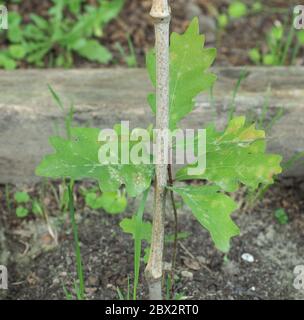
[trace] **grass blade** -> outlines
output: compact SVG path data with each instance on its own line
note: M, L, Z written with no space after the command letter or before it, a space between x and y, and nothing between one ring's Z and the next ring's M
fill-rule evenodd
M75 249L77 268L77 273L79 284L79 288L76 292L79 299L82 300L85 298L85 291L83 271L81 255L79 243L78 228L75 219L75 211L73 195L73 183L72 181L68 187L69 193L69 203L70 217L72 225L74 239Z
M230 121L233 117L235 113L236 109L236 102L235 104L237 94L239 90L240 86L242 82L249 74L247 70L242 70L233 91L232 99L231 103L230 103L228 108L229 112L229 115L228 120Z
M63 111L64 111L64 106L60 98L50 85L48 83L48 88L50 92L51 93L53 98L56 102L59 108Z
M134 250L134 279L133 296L133 300L137 300L137 290L139 279L140 264L141 246L141 229L140 227L142 223L143 215L146 202L148 194L150 190L150 188L148 188L144 193L141 201L136 214L136 227L135 231Z

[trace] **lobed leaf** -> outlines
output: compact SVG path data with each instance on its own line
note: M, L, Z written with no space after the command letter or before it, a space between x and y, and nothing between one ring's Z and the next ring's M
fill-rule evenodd
M189 186L185 187L173 187L172 190L180 195L192 211L193 214L203 227L209 231L212 239L218 249L224 252L229 252L229 247L230 239L240 233L239 229L230 217L230 214L237 209L237 204L228 196L219 192L219 188L216 186Z
M216 79L216 75L206 72L213 62L216 55L216 49L203 49L205 40L204 36L199 34L199 23L197 18L194 18L185 33L181 35L172 32L170 47L170 129L175 129L179 121L192 111L195 103L194 98L200 93L213 85ZM153 50L147 54L146 63L152 84L156 87L156 72L155 51ZM154 114L156 110L156 97L154 92L148 96L148 101Z
M127 193L132 197L139 195L151 185L151 180L154 173L154 167L151 165L136 165L130 164L124 165L120 164L116 165L105 165L100 163L98 159L98 154L101 144L98 140L100 130L95 128L71 128L71 141L60 137L51 137L50 142L56 152L45 157L36 169L36 175L53 178L59 178L68 177L75 180L87 178L98 180L102 191L107 192L116 192L121 185L125 185Z
M227 192L232 192L236 191L241 183L255 190L261 184L271 184L275 175L281 173L282 169L280 165L282 157L278 155L265 153L266 148L265 133L263 130L256 130L254 125L245 126L245 117L236 117L230 121L224 132L217 132L213 126L207 127L206 138L206 170L199 175L188 175L188 168L193 167L193 164L185 166L177 172L176 178L179 180L205 179L215 183Z

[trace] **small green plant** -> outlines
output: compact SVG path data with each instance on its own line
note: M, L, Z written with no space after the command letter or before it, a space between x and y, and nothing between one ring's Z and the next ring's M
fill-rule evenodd
M90 192L90 191L85 194L85 201L86 205L92 209L97 210L97 209L101 209L103 207L103 203L101 195L100 197L96 192Z
M125 296L120 289L120 288L117 287L117 292L119 300L130 300L131 294L131 292L130 279L128 275L127 282L127 291Z
M41 203L36 199L34 199L32 203L32 212L37 216L43 216L43 207Z
M113 142L100 139L100 130L96 128L75 127L70 130L71 138L67 139L56 136L49 139L55 152L45 157L36 170L36 175L53 178L69 178L73 180L94 179L99 183L102 192L116 192L123 186L128 197L139 197L141 201L137 213L132 218L124 219L120 224L125 233L132 233L135 244L134 267L135 265L133 298L136 299L141 252L141 241L151 242L150 249L145 251L149 258L145 273L149 285L150 297L160 299L162 295L163 263L163 248L166 238L164 230L165 193L169 191L181 197L199 223L208 230L216 248L225 253L230 249L230 239L240 233L239 228L231 218L231 213L239 207L230 195L244 185L254 190L262 184L271 184L275 175L281 172L281 156L266 153L265 131L256 129L255 124L247 124L245 117L232 117L223 131L219 131L211 124L206 127L206 169L199 173L193 174L188 173L197 165L197 161L189 163L177 172L174 179L167 180L167 165L154 165L154 161L146 162L149 157L141 147L142 135L137 140L125 133L123 126L117 124L114 128L118 141L129 141L127 154L134 152L134 148L140 148L143 159L142 163L101 164L99 158L100 150L110 150ZM217 77L208 71L216 56L216 49L204 48L204 36L199 33L198 19L194 19L184 34L172 33L169 51L170 74L168 83L170 87L169 96L166 96L167 90L162 91L163 96L159 97L159 90L165 88L157 82L166 79L159 68L161 59L157 60L156 55L161 56L160 47L166 52L164 43L147 53L147 67L152 83L158 90L147 97L152 110L157 116L157 123L168 119L167 127L171 130L178 128L180 121L193 110L195 97L201 92L211 88ZM155 204L153 225L143 220L146 198L155 179ZM209 184L175 186L174 181L198 180ZM169 20L164 19L157 22L157 33L161 29L166 35ZM155 142L155 136L148 130L145 137L145 141ZM161 98L169 102L169 109L159 107ZM198 138L194 140L194 150L199 150ZM156 6L152 12L154 17L160 16ZM122 154L114 154L121 160ZM169 113L161 116L164 111ZM165 12L169 15L169 9ZM137 128L136 133L141 132ZM162 40L161 36L156 39Z
M241 1L234 1L229 5L228 9L228 13L231 18L234 19L240 18L246 16L247 14L248 8L247 10L247 5Z
M125 0L113 0L109 1L101 0L97 0L97 6L85 5L84 0L71 1L65 0L52 0L53 4L48 12L49 16L47 19L35 14L30 15L30 23L23 25L21 16L17 13L13 12L9 14L9 28L7 32L7 38L10 43L8 49L1 52L0 57L0 66L9 69L15 69L17 65L17 60L25 60L29 63L39 67L45 66L54 67L69 67L73 65L75 54L90 61L105 64L112 60L112 54L108 49L100 44L99 39L102 37L104 28L110 21L118 15L122 8Z
M18 206L16 209L16 216L19 218L23 218L27 217L27 216L29 212L27 208L26 210L26 208L22 206Z
M216 39L217 37L217 47L220 47L221 42L225 29L232 23L239 20L252 14L256 14L262 11L263 7L262 3L258 1L254 2L250 7L245 3L241 1L236 0L231 2L227 7L226 11L220 12L216 11L217 29Z
M261 2L257 1L253 3L253 4L249 6L245 3L241 1L236 0L236 1L231 2L228 6L227 10L221 13L218 13L216 17L217 19L217 23L219 30L223 30L232 22L245 17L251 14L255 14L260 12L263 10L263 6Z
M74 289L76 296L77 300L85 300L85 293L84 274L80 246L79 242L78 227L76 220L75 213L74 197L73 193L74 185L74 180L67 181L67 179L63 178L59 187L59 196L58 198L56 190L53 190L55 197L59 206L60 210L64 212L68 209L69 211L69 215L72 228L74 243L74 251L76 259L77 276L77 280L74 279ZM71 140L71 131L74 114L74 107L72 103L70 107L67 111L60 97L50 85L47 86L58 108L63 112L64 116L65 135L68 140ZM73 293L68 290L64 284L63 289L67 300L72 300L74 297Z
M279 224L284 225L288 223L288 216L286 212L283 208L281 208L276 210L274 216L275 214L275 217Z
M16 203L16 216L19 218L23 218L27 217L30 213L31 211L34 215L38 216L42 216L43 214L43 209L41 203L36 199L31 199L28 193L26 192L16 192L14 195L14 199Z
M290 65L294 65L301 49L304 47L304 31L302 30L296 31L292 22L288 31L287 25L280 22L276 21L275 25L267 32L266 37L266 45L267 49L263 50L258 48L254 48L249 50L248 54L251 61L257 65L276 66Z
M30 200L30 198L27 192L17 192L14 194L14 198L15 200L18 204L23 203L28 203Z
M132 41L129 35L128 36L127 38L128 40L129 53L127 53L121 45L121 44L117 42L116 45L116 47L123 59L126 64L129 68L132 68L137 67L137 60L134 46L133 45Z
M134 275L133 296L133 300L137 300L137 290L139 278L141 249L143 240L145 242L146 246L144 250L144 255L143 260L146 264L148 262L150 253L150 247L152 239L152 223L143 220L144 209L148 194L151 189L147 189L144 193L140 204L137 213L131 218L125 218L120 222L120 226L124 233L131 234L134 241ZM165 237L165 243L174 243L177 238L179 240L187 238L189 234L185 232L181 233L177 233L176 235L169 235ZM172 274L169 278L171 279ZM169 290L169 287L166 288Z

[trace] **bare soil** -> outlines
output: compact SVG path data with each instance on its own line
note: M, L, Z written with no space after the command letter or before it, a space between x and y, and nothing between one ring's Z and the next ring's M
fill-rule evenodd
M266 194L263 200L257 202L252 209L244 208L244 194L238 194L241 209L232 216L241 228L241 236L233 239L230 253L226 257L215 249L208 234L191 215L186 206L179 210L179 230L190 232L190 237L179 241L175 291L191 299L304 299L304 291L296 290L293 286L294 277L293 270L296 265L304 265L304 201L303 197L304 187L304 180L284 179L276 183ZM4 198L4 187L1 187L1 220L5 236L5 250L8 254L9 289L2 298L9 299L65 299L63 285L73 291L73 280L76 276L76 270L72 235L68 217L59 212L53 196L49 191L49 187L45 188L44 203L47 207L50 223L58 233L58 244L54 243L42 218L16 219L14 212L9 213ZM80 232L80 238L85 274L87 299L118 299L117 288L126 293L128 277L133 278L133 246L131 237L122 233L118 225L123 216L131 216L138 202L131 199L126 213L122 215L112 216L102 211L95 212L85 207L83 199L78 192L77 201L77 214ZM273 215L277 208L284 208L289 218L288 224L281 226ZM42 185L21 187L28 190L32 196L41 193ZM142 277L139 292L140 299L148 298L145 282ZM167 226L167 233L173 233L172 215L168 207ZM249 262L242 259L244 252L253 255L254 262ZM170 262L172 246L166 245L166 261ZM150 219L149 213L153 205L150 198L146 210L146 219Z

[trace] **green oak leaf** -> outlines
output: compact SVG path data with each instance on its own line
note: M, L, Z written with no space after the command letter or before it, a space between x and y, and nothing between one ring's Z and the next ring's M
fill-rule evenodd
M217 132L213 126L206 128L206 167L205 171L198 175L188 175L188 169L194 165L188 165L179 170L176 175L177 180L205 179L216 184L225 191L230 192L236 191L241 183L255 190L261 184L269 184L273 183L273 177L283 171L280 165L282 157L278 155L265 153L266 148L265 133L263 130L256 130L254 124L247 126L245 123L245 117L236 117L230 121L226 129L222 132Z
M98 159L98 153L102 143L98 141L100 130L95 128L71 128L71 140L67 140L61 137L54 136L50 138L50 143L55 150L54 154L45 156L36 169L36 174L39 176L54 178L60 178L67 177L75 180L79 180L87 178L99 181L102 192L116 192L121 185L125 185L128 195L134 197L140 194L150 186L154 170L152 165L115 164L107 165L101 164Z
M216 247L223 252L228 252L230 239L240 233L239 229L230 217L230 214L237 209L237 204L228 196L219 192L219 188L216 186L189 186L185 187L173 187L172 190L180 195L192 211L193 214L200 224L210 232L212 240L214 241Z
M170 129L175 129L178 122L192 111L195 103L194 98L200 93L213 85L216 79L216 75L206 72L213 62L216 56L216 49L204 49L205 36L199 34L199 22L197 18L194 18L185 33L181 35L172 32L170 43ZM153 85L156 86L156 72L155 51L153 50L147 54L146 61L147 68ZM156 110L156 97L154 92L148 96L148 101L154 114Z

